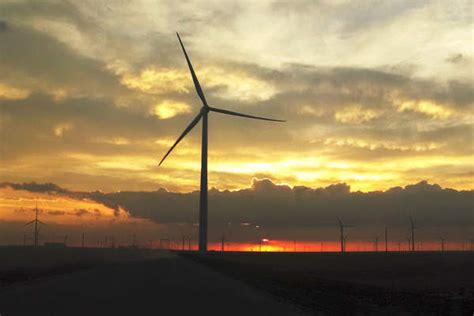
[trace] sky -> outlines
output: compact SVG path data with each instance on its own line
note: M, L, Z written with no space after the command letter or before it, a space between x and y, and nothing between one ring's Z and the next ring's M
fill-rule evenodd
M52 182L73 190L154 190L162 187L172 191L189 192L199 187L200 125L176 149L161 168L156 164L201 107L174 32L180 32L211 105L247 113L286 119L284 124L248 120L211 113L209 125L209 186L233 190L249 187L253 178L270 178L277 183L317 187L345 181L356 191L384 190L393 186L411 184L424 180L457 189L473 189L473 74L473 10L471 1L392 1L388 2L310 1L293 2L171 1L3 1L0 5L0 81L1 175L4 181L18 182L25 181Z
M200 123L179 145L160 168L158 162L200 109L200 104L176 36L180 33L211 106L262 116L284 119L286 123L255 121L211 113L209 117L209 185L229 195L254 189L258 183L269 183L276 188L322 190L336 184L371 197L374 192L389 192L394 187L406 188L421 183L421 187L452 188L459 194L474 187L473 131L474 115L473 5L471 1L225 1L13 1L0 2L0 183L52 183L69 192L103 192L104 196L113 197L121 191L152 192L175 192L184 198L199 188L200 156ZM35 202L29 190L12 190L11 185L1 189L2 218L22 205L6 206L21 191L30 209ZM84 217L80 211L104 207L103 198L92 195L85 209L80 204L70 207L71 218ZM472 222L472 206L459 196L454 200L461 204L460 217ZM121 210L131 218L144 211L130 206ZM154 225L159 221L154 214L140 217ZM192 215L185 220L192 224ZM243 222L238 216L232 221Z

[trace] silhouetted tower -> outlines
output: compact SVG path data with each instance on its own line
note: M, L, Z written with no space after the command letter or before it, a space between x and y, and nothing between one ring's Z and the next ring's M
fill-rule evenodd
M413 218L410 215L409 219L410 219L411 237L411 251L415 252L415 230L416 228L414 224Z
M444 252L445 248L445 239L442 237L440 237L440 241L441 251Z
M34 245L36 248L39 244L39 224L46 225L38 219L38 212L39 212L37 204L36 203L35 214L35 219L31 221L24 225L25 226L27 226L34 223Z
M385 226L384 234L385 240L385 252L388 252L388 233L387 226Z
M232 111L216 108L209 106L205 97L204 93L196 75L190 59L178 33L177 36L184 55L194 84L195 89L202 103L202 107L197 115L186 128L167 152L159 163L159 167L166 158L184 137L202 120L201 156L200 198L199 199L199 237L198 241L199 245L199 252L203 253L207 252L208 202L208 116L210 112L216 112L222 114L247 118L261 120L279 122L284 122L284 121L244 114Z
M375 237L374 242L374 248L375 252L378 252L378 247L379 237Z
M346 251L347 238L348 238L350 234L346 234L343 238L343 249L345 253Z
M344 225L340 218L338 216L337 218L340 230L340 238L341 248L341 252L344 253L346 249L345 248L345 241L348 236L347 234L345 237L344 232L344 228L354 227L350 225Z

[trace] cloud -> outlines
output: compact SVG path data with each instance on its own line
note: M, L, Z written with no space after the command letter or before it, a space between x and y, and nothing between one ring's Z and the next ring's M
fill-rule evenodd
M353 230L354 238L365 238L388 226L394 238L404 238L407 228L409 215L416 219L422 238L437 238L436 232L449 232L453 238L459 237L459 233L469 234L473 224L472 209L472 201L474 191L460 191L444 188L424 181L403 187L394 187L385 191L355 192L345 183L334 184L323 188L313 188L302 186L279 185L268 179L253 179L250 188L233 191L209 190L209 218L212 238L217 239L225 226L231 223L235 226L247 227L249 223L261 226L264 231L276 238L288 238L300 234L310 238L310 231L322 238L333 238L337 216L341 217L345 222L357 225L359 233ZM148 219L169 227L180 224L189 231L197 221L199 192L177 193L160 190L149 192L118 192L114 193L86 192L78 193L64 191L67 196L91 199L116 210L124 209L133 217ZM253 239L255 232L236 228L234 232L235 238L246 240ZM34 188L38 185L23 184L14 186L18 189ZM77 209L73 213L79 216L91 212ZM53 185L52 192L57 190Z
M463 54L459 53L458 54L454 54L447 58L446 57L446 62L454 64L458 64L466 62L467 59L466 58Z
M2 32L7 31L8 27L8 25L6 21L4 21L0 20L0 32Z
M269 177L290 185L325 186L335 182L348 182L357 190L383 189L424 179L457 189L472 188L472 140L474 95L470 68L444 61L447 55L471 60L470 50L465 49L471 37L470 3L461 1L456 6L423 2L355 5L350 3L304 2L290 6L284 3L262 2L250 6L230 3L153 3L137 1L104 4L88 2L8 2L0 4L0 19L8 25L0 34L0 142L0 171L5 181L50 181L77 190L153 190L159 187L184 192L198 188L200 135L197 127L179 144L163 167L156 168L157 162L197 112L200 105L174 32L179 29L211 105L251 114L286 119L286 124L275 124L213 114L209 115L209 183L221 189L244 189L252 177ZM420 30L415 35L406 29ZM302 22L309 26L301 31ZM437 41L429 40L434 33Z

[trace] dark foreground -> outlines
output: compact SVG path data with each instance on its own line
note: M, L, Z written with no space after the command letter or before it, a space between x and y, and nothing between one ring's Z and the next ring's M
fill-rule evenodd
M1 316L20 315L190 315L290 315L298 314L295 308L278 302L268 294L214 271L203 265L167 252L147 251L120 249L39 249L19 247L0 248L0 312Z
M1 316L18 315L146 315L151 314L174 315L293 315L297 314L336 315L472 315L474 308L474 253L465 252L433 253L321 253L226 253L212 252L204 256L193 253L176 253L131 249L89 249L69 248L57 249L17 247L0 247L0 312Z
M348 315L358 314L363 315L474 315L474 252L468 252L417 252L415 253L226 253L212 253L207 256L183 255L239 280L270 293L275 297L288 302L311 314Z

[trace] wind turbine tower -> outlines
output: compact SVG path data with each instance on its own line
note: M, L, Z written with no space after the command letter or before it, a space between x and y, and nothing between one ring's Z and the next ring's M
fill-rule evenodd
M415 230L416 228L414 224L413 218L410 215L409 220L410 220L411 238L411 251L415 252Z
M342 221L338 216L337 218L340 230L340 234L341 252L344 253L345 251L345 241L348 236L349 235L345 236L344 233L344 228L349 228L354 226L348 225L344 225Z
M38 219L38 215L39 211L37 204L36 203L35 214L35 219L31 221L24 225L25 226L27 226L34 223L34 246L37 247L38 247L39 243L39 224L46 225Z
M178 33L177 36L188 66L197 94L202 103L202 107L197 115L186 128L178 138L177 140L164 156L158 165L161 165L166 158L178 144L194 127L198 122L202 120L201 160L200 196L199 213L199 252L203 253L207 252L207 227L208 221L207 217L208 213L208 116L209 112L215 112L228 115L254 119L278 122L284 122L283 120L279 120L249 115L227 110L212 107L208 105L206 98L196 75L189 57Z

